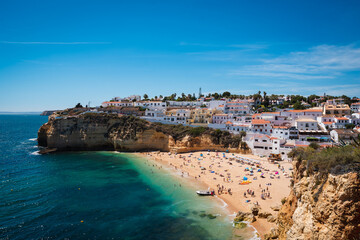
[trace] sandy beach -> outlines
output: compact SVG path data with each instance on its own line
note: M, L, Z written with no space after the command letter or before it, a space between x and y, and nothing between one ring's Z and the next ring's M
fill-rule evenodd
M249 155L218 152L209 152L203 151L198 152L178 154L162 152L151 152L139 153L139 155L168 166L181 176L200 182L215 191L216 196L224 200L228 205L230 212L236 212L241 211L246 212L250 212L252 207L256 206L260 208L262 212L268 212L275 216L279 213L271 209L272 206L281 206L281 199L288 196L290 191L289 187L290 183L292 168L292 163L283 161L279 164L270 163L266 158L261 158L257 156L248 154ZM258 220L250 225L254 226L261 236L269 231L276 224L268 222L265 218L256 218ZM202 191L208 189L198 189Z

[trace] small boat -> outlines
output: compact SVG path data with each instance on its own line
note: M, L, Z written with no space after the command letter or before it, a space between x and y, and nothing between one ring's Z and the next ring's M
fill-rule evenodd
M211 196L215 195L215 192L214 191L210 191L206 190L207 191L203 191L199 190L201 191L196 191L196 193L200 196Z

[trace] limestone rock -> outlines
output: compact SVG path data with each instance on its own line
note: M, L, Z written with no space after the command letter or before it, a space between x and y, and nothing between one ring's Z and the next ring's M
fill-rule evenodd
M280 205L275 205L277 206L271 206L270 208L274 211L280 211L281 207Z
M276 220L276 218L272 215L270 215L267 217L267 221L270 222L275 222Z
M261 218L269 218L267 217L272 216L272 214L268 212L261 212L261 210L258 214L258 217Z
M244 221L251 222L255 222L256 220L255 216L252 213L244 212L239 211L237 215L234 220L234 222L240 222Z
M257 216L260 210L259 208L254 206L254 207L251 208L251 211L254 216Z
M294 184L289 195L279 211L276 221L279 233L279 239L308 239L331 240L359 239L360 233L360 163L355 163L343 166L338 166L336 173L332 172L322 175L316 172L311 174L304 174L306 167L295 161L294 166Z

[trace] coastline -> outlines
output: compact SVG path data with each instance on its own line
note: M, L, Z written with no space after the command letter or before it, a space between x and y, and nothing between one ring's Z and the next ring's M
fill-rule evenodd
M198 152L177 154L172 154L168 152L151 152L131 153L133 154L156 162L165 165L171 172L179 177L185 177L194 182L215 190L217 198L223 201L226 205L227 210L235 216L238 211L251 212L251 209L257 201L262 212L271 213L275 218L277 214L271 207L281 205L281 199L288 196L290 190L289 186L290 182L290 171L292 164L288 162L282 162L280 167L284 167L285 171L280 173L278 166L270 163L266 160L257 156L251 155L225 153L221 152L209 152L202 151ZM244 170L248 164L239 164L233 161L235 156L243 157L247 159L252 159L260 164L261 168L269 171L263 171L265 178L260 178L260 173L254 172L253 176L249 176L249 172ZM272 222L268 222L266 218L259 218L258 216L256 221L250 224L260 236L261 238L276 225ZM231 188L231 195L226 191L219 195L217 190L219 184L227 189ZM252 183L245 185L239 185L242 180L245 175ZM265 200L261 198L262 191L270 192L270 197ZM255 193L253 197L242 195L250 188ZM271 179L269 176L278 171L279 178ZM251 202L245 203L248 199ZM266 183L271 183L271 185L266 185ZM258 179L253 180L254 176ZM227 171L227 175L223 174Z

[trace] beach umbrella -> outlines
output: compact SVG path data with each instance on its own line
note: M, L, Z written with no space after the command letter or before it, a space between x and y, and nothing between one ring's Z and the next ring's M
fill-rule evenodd
M275 172L275 174L279 174L279 172Z
M248 180L248 178L247 177L243 177L243 180Z
M211 173L215 173L215 171L211 171Z

